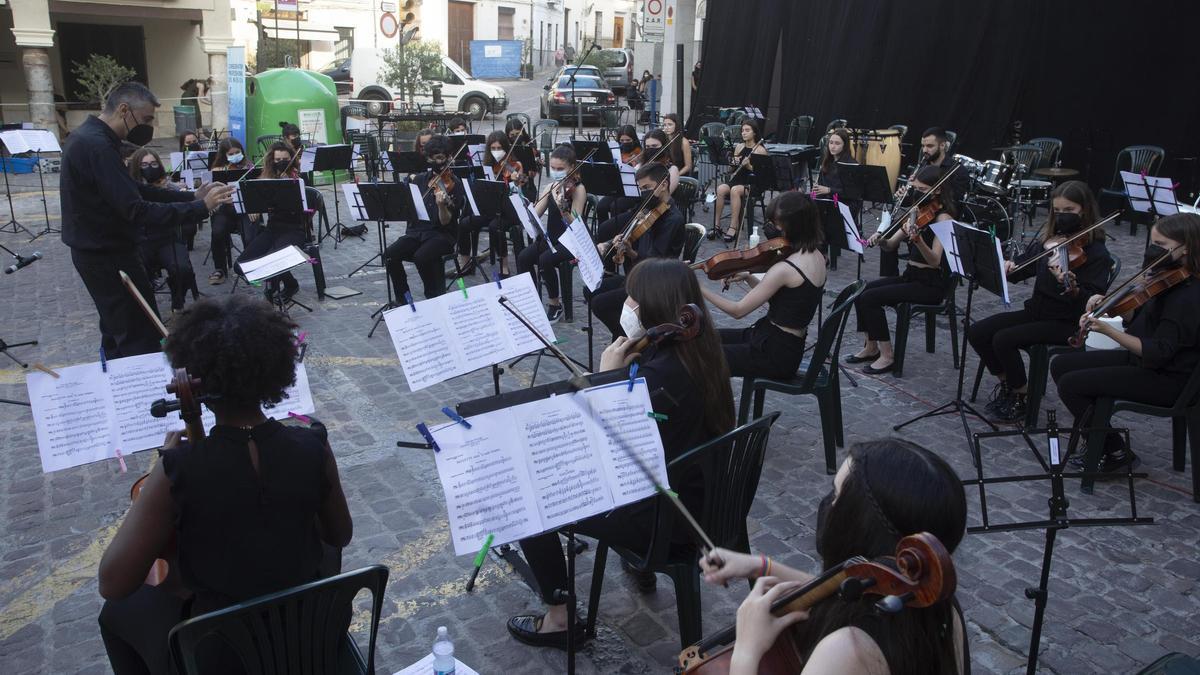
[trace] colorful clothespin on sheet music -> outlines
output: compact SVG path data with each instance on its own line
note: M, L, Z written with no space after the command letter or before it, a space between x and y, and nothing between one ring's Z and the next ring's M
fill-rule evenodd
M118 460L120 468L120 473L127 473L127 466L124 459L122 454L119 448L115 448L114 450L117 461Z
M307 331L301 331L295 340L295 344L299 347L297 362L302 362L306 353L307 347L306 339L307 335Z
M456 281L457 286L462 293L464 298L468 298L468 292L462 277L459 277Z
M102 369L102 372L107 373L107 360L105 351L102 345L99 349L99 356Z
M475 558L473 564L473 569L466 585L466 591L470 592L473 590L476 579L486 558L486 554L494 539L494 535L489 532L479 552Z
M409 306L413 313L416 313L415 303L412 295L410 291L405 291L404 296L406 302L408 306Z
M668 421L668 416L664 414L658 413L652 411L648 411L646 416L657 421L662 422Z
M838 208L839 202L838 193L832 193L832 198L836 208L837 206Z
M493 279L497 286L497 288L502 289L502 285L499 271L493 270Z
M440 452L440 448L433 437L426 424L422 423L417 423L416 428L417 430L425 440L428 445L436 452Z
M629 374L628 387L627 391L632 392L634 387L637 374L639 367L638 363L634 362L630 368Z
M470 423L451 408L445 405L441 410L448 417L454 422L462 425L468 429L472 427Z
M815 188L810 191L809 196L811 200L816 200L818 195L815 189Z
M304 415L289 411L288 414L289 417L297 420L305 424L312 424L312 419Z

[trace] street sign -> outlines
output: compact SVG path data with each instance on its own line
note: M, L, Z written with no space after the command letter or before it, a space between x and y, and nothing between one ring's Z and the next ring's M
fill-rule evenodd
M645 38L648 42L662 42L666 23L666 0L643 0L643 31Z
M396 12L397 8L396 4L393 2L389 2L385 1L380 3L380 11L387 13L392 13Z
M388 38L394 38L399 30L399 23L394 15L389 12L383 12L380 18L380 29L382 34Z

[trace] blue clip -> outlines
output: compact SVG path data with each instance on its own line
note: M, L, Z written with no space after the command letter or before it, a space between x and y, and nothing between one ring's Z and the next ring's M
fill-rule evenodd
M459 415L450 407L447 406L442 408L442 412L453 421L456 423L461 424L469 430L472 426L469 422Z
M418 423L416 426L417 431L419 432L432 449L436 452L440 452L440 448L434 439L427 426L423 423Z
M498 288L502 289L501 279L498 271L493 271L493 278Z
M99 355L100 361L102 368L102 372L107 373L107 363L106 354L102 345L99 349Z
M415 303L412 296L410 291L405 291L404 296L406 302L412 311L412 312L416 313Z
M628 391L631 393L634 387L637 374L639 367L637 362L634 362L630 368L628 384Z

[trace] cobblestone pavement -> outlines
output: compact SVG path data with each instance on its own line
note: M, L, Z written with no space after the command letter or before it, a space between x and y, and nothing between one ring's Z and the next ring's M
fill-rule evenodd
M376 253L374 227L367 238L322 246L328 281L363 291L350 299L316 302L311 278L301 275L303 301L312 301L314 312L293 314L310 337L307 366L319 417L328 425L355 521L355 538L345 552L345 569L381 562L391 569L376 658L379 673L391 673L427 654L437 625L449 625L460 659L484 673L562 673L563 653L521 646L506 635L505 617L540 607L536 596L505 563L489 560L472 595L462 592L472 559L452 556L443 502L430 453L395 448L398 439L417 440L416 422L439 422L441 406L490 394L490 372L480 371L410 394L386 333L367 339L371 313L385 298L384 274L376 267L346 280L346 273ZM1068 529L1058 538L1041 657L1042 671L1056 673L1131 672L1172 650L1200 654L1197 544L1200 512L1190 498L1190 480L1170 468L1170 427L1162 421L1123 415L1149 478L1139 484L1139 513L1155 518L1153 526ZM45 476L41 471L29 408L0 404L0 663L13 673L109 672L95 620L101 603L95 582L96 564L127 508L129 482L152 464L150 451L128 458L129 474L121 475L115 462L102 462ZM976 672L1014 673L1023 670L1034 609L1023 590L1036 582L1043 541L1042 531L967 536L955 557ZM817 503L830 487L821 456L820 426L813 399L770 395L766 410L781 410L749 524L753 548L800 568L815 570L812 536ZM40 344L15 350L19 358L59 366L94 361L99 340L95 311L56 234L29 244L24 236L0 233L0 243L25 253L38 248L46 259L0 281L0 337L12 342L36 339ZM665 673L679 650L674 593L665 577L654 594L640 595L611 555L599 616L600 636L579 653L580 673ZM951 368L948 325L939 319L936 354L923 351L917 325L904 378L853 374L858 386L843 386L847 443L889 434L892 426L953 397L957 371ZM966 479L974 473L958 417L946 415L910 426L908 437L940 452ZM1045 517L1048 486L1021 484L995 490L988 502L993 523ZM1033 473L1038 467L1025 447L1010 438L984 447L987 473ZM1123 488L1109 483L1088 497L1068 486L1073 516L1123 516ZM730 622L745 586L703 589L705 627L711 630ZM42 220L40 197L26 175L13 185L18 219L38 231ZM555 326L568 353L586 361L582 300L576 296L576 321ZM0 364L0 398L26 399L21 370L8 361ZM207 287L208 229L203 230L192 254L203 293L229 292L229 286ZM1133 269L1144 237L1115 227L1113 248ZM502 375L504 390L527 386L533 371L530 359ZM831 293L853 280L856 266L845 256L828 284ZM539 381L566 376L562 366L543 360ZM581 596L591 576L592 554L579 558ZM997 311L1000 303L977 294L976 317ZM58 225L56 184L49 192L51 225ZM870 278L877 263L873 251L862 268ZM971 524L981 519L972 490ZM1013 291L1018 302L1030 292L1027 284ZM968 378L978 363L973 354L967 360ZM1052 386L1045 407L1058 404Z

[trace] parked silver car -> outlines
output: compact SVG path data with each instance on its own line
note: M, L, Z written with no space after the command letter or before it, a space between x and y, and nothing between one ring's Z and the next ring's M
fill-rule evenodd
M598 50L597 55L588 61L599 66L605 79L613 90L622 93L626 93L631 85L635 80L633 73L633 53L631 49L611 48Z

